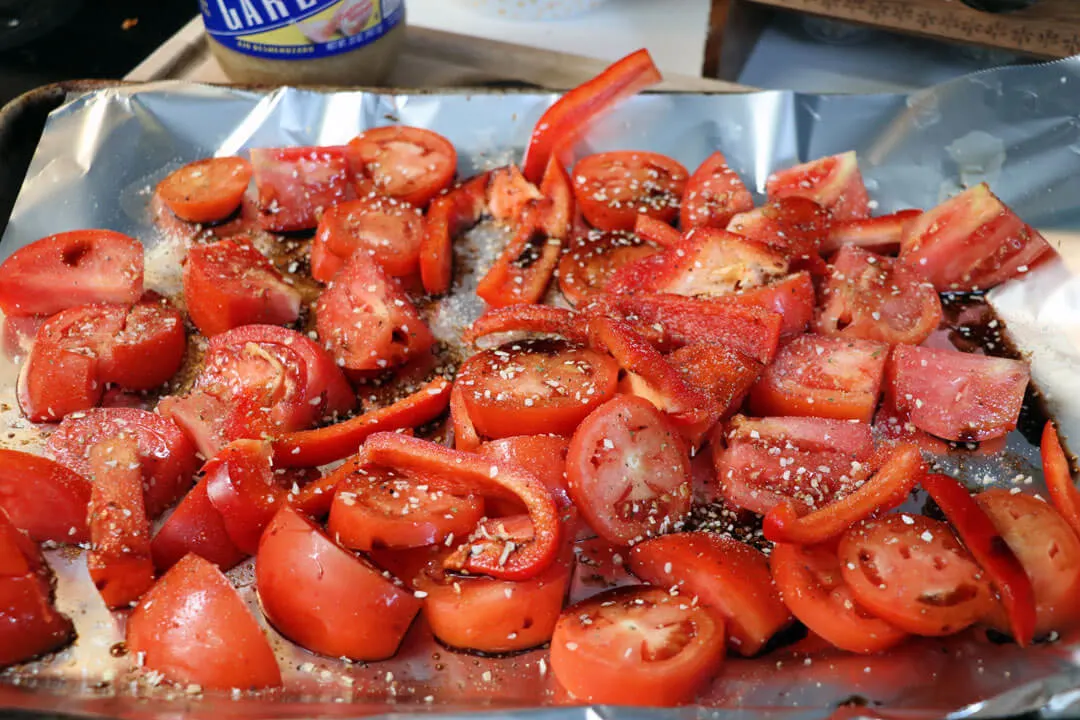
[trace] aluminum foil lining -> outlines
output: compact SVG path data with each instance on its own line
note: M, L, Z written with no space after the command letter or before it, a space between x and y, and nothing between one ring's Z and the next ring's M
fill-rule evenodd
M1080 57L1054 63L981 72L912 95L826 96L773 91L730 95L650 95L633 98L600 123L584 142L591 150L644 149L667 153L691 168L719 148L760 199L769 172L797 162L854 148L878 213L931 205L982 179L1028 222L1060 239L1061 257L991 292L990 299L1014 341L1032 360L1033 376L1068 439L1080 439L1080 244L1068 241L1068 231L1080 228ZM0 247L0 258L42 236L71 228L106 227L138 236L163 263L148 275L149 285L168 285L170 252L146 209L155 182L185 162L210 155L232 155L257 146L341 144L365 128L398 122L431 128L449 137L459 150L461 175L518 159L534 123L557 95L504 93L384 94L283 89L269 93L169 82L106 89L71 98L49 118ZM290 692L234 701L151 688L127 678L128 659L113 658L107 649L123 637L121 621L104 610L79 559L59 550L49 556L60 577L60 607L73 616L85 639L52 659L0 673L0 708L158 718L183 715L280 717L347 716L424 711L464 717L482 709L512 720L659 719L661 712L640 709L560 706L542 650L505 658L478 658L442 649L421 626L410 632L401 654L391 663L349 664L304 653L267 630L279 651ZM812 720L841 712L850 717L995 717L1039 711L1052 718L1080 714L1080 634L1025 650L968 635L943 641L915 640L886 655L867 658L843 653L806 656L789 647L752 660L733 659L696 705L662 713L664 717L785 718ZM30 431L10 408L13 366L0 367L0 439ZM468 321L481 307L463 295L454 306L434 309L455 319L447 329ZM1029 447L1019 449L1021 469L1038 483L1037 459ZM233 575L252 604L250 567ZM573 592L588 595L588 578L578 577ZM480 253L470 279L490 259Z

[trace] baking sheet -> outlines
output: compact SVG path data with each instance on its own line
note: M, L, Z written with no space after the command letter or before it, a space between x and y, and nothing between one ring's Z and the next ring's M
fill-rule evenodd
M586 142L593 150L638 148L665 152L692 168L717 148L760 196L769 171L798 161L855 148L878 212L933 205L962 186L983 180L1037 228L1080 229L1080 58L1051 64L996 70L960 79L912 96L817 96L768 91L743 95L651 95L634 98L598 125ZM287 89L269 93L167 82L103 90L77 97L51 115L0 246L0 258L43 235L84 227L107 227L134 235L148 245L152 269L176 263L177 251L150 221L147 205L153 185L180 164L209 155L230 155L258 146L343 143L367 127L399 122L432 128L450 138L459 150L461 175L517 159L535 121L556 96L549 94L419 94L324 93ZM652 718L651 711L604 708L536 708L563 700L551 679L542 649L507 658L480 658L440 648L418 622L398 657L386 663L350 664L298 651L267 628L280 654L288 691L236 702L157 686L129 673L130 661L109 651L123 636L122 619L107 613L90 586L81 560L62 550L49 553L60 579L59 605L74 618L83 639L54 658L0 673L0 707L138 717L245 715L278 717L375 714L420 710L465 713L489 708L502 716L568 720L591 717ZM916 640L884 656L868 658L841 653L805 656L790 647L753 660L732 659L695 705L671 716L820 718L843 705L854 715L992 717L1038 710L1063 717L1080 712L1080 634L1023 651L1011 645L992 645L974 632L948 641ZM1069 268L1080 259L1080 244L1062 247L1067 260L1052 262L993 292L990 299L1033 364L1033 373L1066 437L1080 437L1080 298L1080 282ZM441 336L450 337L481 308L476 300L461 296L434 308ZM0 369L6 408L0 408L0 439L33 437L11 407L10 363ZM1019 476L1037 476L1036 456L1022 445L1014 449ZM252 604L250 569L240 568L233 576ZM168 288L168 273L149 272L148 284ZM489 242L477 260L480 267L491 254ZM458 279L467 288L475 272Z

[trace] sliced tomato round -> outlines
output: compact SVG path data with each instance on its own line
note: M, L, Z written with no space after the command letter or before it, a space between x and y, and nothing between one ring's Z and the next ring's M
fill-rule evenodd
M672 706L687 702L719 671L724 659L725 623L684 596L672 596L665 589L637 586L607 591L568 608L559 620L552 640L551 653L552 670L560 684L578 701L600 704L649 706Z
M367 252L392 276L407 276L418 272L420 247L425 229L421 209L406 201L383 197L363 197L358 200L341 203L327 209L321 217L314 243L338 259L342 265L356 251ZM313 259L311 272L317 281L328 282L333 278L333 273L327 274L333 263L321 263L318 269Z
M602 537L613 543L625 545L680 527L689 513L691 501L690 462L686 445L671 421L646 399L620 394L595 410L582 422L571 439L567 457L567 479L570 496L586 521Z
M887 392L898 410L906 413L915 427L940 438L964 442L982 441L1002 436L1016 427L1030 373L1028 365L1022 361L961 352L903 345L898 345L892 350L887 371Z
M825 300L816 324L817 330L824 334L878 341L893 344L919 345L937 329L943 317L942 307L936 290L913 271L890 258L877 255L853 246L845 246L834 256L832 273L824 289Z
M986 578L971 556L961 545L948 525L923 516L901 513L863 522L849 530L840 540L839 555L843 577L858 603L876 616L901 629L916 635L941 636L956 633L986 616L996 603Z
M667 535L651 539L632 548L628 560L631 571L639 578L664 589L677 587L680 598L686 603L696 597L700 605L711 608L725 620L730 644L742 656L756 655L774 634L791 622L791 617L772 581L766 557L759 551L734 539L708 532L691 532Z
M616 388L618 368L608 356L558 340L542 339L515 342L475 354L460 367L456 384L462 386L464 404L477 431L486 438L549 433L569 435L591 411L612 397Z
M759 416L804 416L869 422L873 417L881 392L889 346L874 341L811 335L798 336L781 348L773 362L767 366L750 393L750 411Z
M155 567L163 572L171 568L188 554L194 554L211 562L224 570L231 569L247 556L231 540L221 515L211 503L207 491L207 482L202 480L186 495L154 536L151 543L151 552Z
M572 172L574 192L578 205L589 224L602 230L633 230L637 215L643 213L666 222L672 222L679 214L679 204L689 175L685 167L669 157L656 153L640 151L618 151L594 154L579 160Z
M45 237L15 251L0 266L0 309L7 315L50 315L70 307L92 303L136 303L143 291L143 246L134 238L112 230L93 229L71 231Z
M393 655L420 608L421 602L399 583L386 577L366 560L341 547L295 510L285 505L273 518L263 535L256 558L256 584L263 613L279 632L302 647L324 655L362 661L383 660Z
M680 226L684 232L694 227L726 228L733 215L751 210L753 206L753 198L736 172L731 169L722 153L718 151L708 157L689 178L681 201Z
M250 153L255 183L258 193L258 222L264 230L275 232L289 232L316 228L321 211L346 199L349 179L349 165L344 147L297 147L292 148L253 148Z
M213 336L239 326L251 324L289 324L299 317L301 294L286 282L268 259L251 246L228 239L213 243L194 246L189 252L183 269L183 282L185 301L193 322L206 336Z
M434 341L430 331L398 284L384 272L371 256L364 253L354 253L333 281L321 295L316 306L316 327L324 345L340 366L349 370L378 373L400 365L429 351Z
M471 495L456 495L428 486L422 477L412 477L381 468L359 468L338 482L328 521L328 530L339 543L353 549L366 551L383 548L407 548L424 546L467 537L484 515L484 499Z
M359 197L365 197L372 192L423 207L436 195L450 185L457 168L457 153L448 139L430 130L406 126L387 126L366 130L348 143L348 152L353 174L353 184Z
M832 216L839 221L869 217L869 198L859 170L855 150L826 157L772 173L767 180L766 190L770 200L787 197L802 197L812 200L831 212Z
M144 670L159 672L166 680L181 686L195 684L206 690L253 689L279 687L282 683L280 670L267 638L228 579L209 562L195 555L188 555L163 576L143 598L127 620L126 641L129 651L142 659Z
M975 499L1000 533L1005 542L1020 561L1032 583L1036 605L1036 636L1053 631L1065 631L1080 624L1080 606L1076 602L1080 589L1080 541L1060 515L1046 502L1022 493L1012 493L1007 489L996 488L977 494ZM990 622L1003 631L1009 628L1008 620L998 611L991 616Z
M554 435L528 435L507 437L484 443L477 449L478 453L497 462L506 462L518 466L534 475L547 487L558 506L564 508L571 505L566 481L566 460L569 441L565 437ZM489 498L487 505L488 515L507 515L525 512L520 504Z
M620 268L639 259L656 254L660 248L654 244L645 241L633 233L617 231L605 233L595 237L591 235L575 244L561 259L558 268L558 279L561 292L571 304L578 305L603 292L611 276Z
M40 456L8 449L0 449L0 464L3 468L0 478L0 509L6 512L15 527L26 531L35 542L51 541L61 543L82 543L90 540L86 518L91 492L90 483L82 476L55 462Z
M856 602L841 573L840 562L834 549L826 546L807 546L775 544L770 555L770 565L773 579L785 604L797 618L813 632L822 637L836 647L851 652L866 654L881 652L899 643L907 636L906 632L874 616Z
M175 215L184 221L198 223L214 223L226 219L238 209L249 184L253 173L250 162L237 156L202 159L188 164L171 173L158 184L156 192Z

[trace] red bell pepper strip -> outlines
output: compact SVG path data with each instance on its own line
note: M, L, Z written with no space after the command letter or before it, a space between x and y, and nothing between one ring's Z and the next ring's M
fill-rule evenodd
M586 343L587 335L585 322L572 311L545 305L522 304L488 310L476 320L462 335L462 341L471 344L481 337L492 334L518 331L557 335L574 342Z
M289 496L289 504L303 513L315 518L324 518L329 514L337 486L340 481L350 476L358 470L359 466L357 457L353 456L329 473L318 479L301 487L298 494Z
M232 442L206 463L201 471L205 474L206 491L211 504L221 516L228 535L237 548L250 555L256 554L263 531L273 518L286 494L284 489L276 482L272 461L272 449L266 441L242 439Z
M650 241L663 248L675 248L683 242L683 235L671 225L646 214L639 214L635 220L634 233L643 240Z
M425 230L420 249L420 268L423 287L430 294L441 294L449 290L452 277L452 244L453 238L478 223L488 208L487 188L490 177L489 172L477 176L444 194L437 196L430 205L425 220Z
M1044 476L1052 503L1078 536L1080 536L1080 492L1073 481L1068 461L1052 422L1047 421L1041 439L1041 454Z
M576 205L571 182L566 169L557 157L551 156L540 185L541 194L550 202L544 214L543 223L548 236L553 238L568 239L574 225Z
M452 382L438 376L416 392L386 407L377 409L324 428L289 433L272 440L275 467L314 467L345 458L355 453L367 437L374 433L419 425L437 418L448 406Z
M454 445L456 449L471 452L479 448L481 441L470 416L466 405L461 384L455 383L450 395L450 416L454 437Z
M772 542L805 545L822 543L838 536L854 524L876 513L899 505L906 499L926 469L919 451L914 445L897 445L875 474L854 492L800 517L792 503L787 500L774 507L765 517L763 527L765 537Z
M521 534L481 536L470 541L470 550L452 569L484 574L501 579L519 581L535 577L554 560L559 544L560 526L557 507L547 487L533 475L512 464L496 462L476 454L459 451L428 441L393 433L378 433L368 438L359 455L359 463L381 466L423 477L429 485L454 494L471 494L514 500L524 505L532 522L533 538L522 541Z
M545 199L527 204L518 219L512 238L491 268L479 282L475 293L493 307L503 307L518 304L529 304L538 302L543 296L558 264L562 247L562 238L548 236L544 227L544 219L548 214L551 203Z
M926 474L920 482L940 508L976 561L989 576L1007 612L1012 633L1016 642L1022 647L1031 643L1036 625L1036 602L1032 584L1022 564L1003 539L991 520L972 497L970 491L953 477L937 474Z
M563 147L568 148L583 135L594 120L614 107L619 101L661 81L662 77L647 50L641 49L617 61L598 75L566 93L544 113L534 128L522 165L525 177L533 182L539 182L550 157Z

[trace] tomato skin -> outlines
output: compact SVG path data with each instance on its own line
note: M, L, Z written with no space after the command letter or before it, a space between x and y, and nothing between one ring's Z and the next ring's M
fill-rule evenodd
M344 147L294 147L290 148L253 148L250 153L255 183L258 193L258 221L262 229L273 232L286 232L316 228L320 211L347 198L349 168Z
M589 237L572 245L569 251L562 255L558 268L559 289L570 304L576 306L601 293L612 275L621 267L657 253L660 248L633 233L611 232Z
M853 420L868 422L872 419L880 396L888 353L888 345L871 341L810 335L798 336L781 348L773 362L765 368L760 379L750 392L750 411L759 416L801 416Z
M367 251L383 268L387 274L395 277L411 275L418 271L420 247L424 232L424 220L420 208L406 201L380 197L362 199L343 202L327 208L320 219L312 251L312 277L323 282L330 282L336 272L355 251ZM337 260L322 259L316 264L315 247L320 248L320 255L325 254Z
M797 618L813 632L824 638L835 647L854 653L867 654L882 652L900 643L907 637L907 633L872 615L856 603L848 586L844 583L835 551L825 546L804 546L780 543L774 546L769 559L771 573L785 604Z
M843 535L839 544L839 556L844 580L852 590L856 601L875 615L907 632L918 635L943 636L958 632L985 616L996 603L981 570L955 537L948 525L920 515L892 514L879 519L863 521Z
M204 335L213 336L244 325L257 324L287 324L296 320L299 315L301 300L299 292L286 283L270 261L253 247L228 239L213 243L197 245L188 252L183 271L183 283L185 300L193 322Z
M340 366L350 370L379 372L400 365L429 351L434 341L430 331L398 284L366 253L354 253L320 297L316 306L316 328L324 345Z
M643 213L665 222L672 222L678 215L680 199L689 176L686 168L671 158L657 153L641 151L617 151L593 154L580 160L574 166L572 176L576 201L589 224L601 230L632 230L638 215Z
M85 543L90 539L86 516L91 494L91 484L84 478L60 464L43 457L9 449L0 449L0 509L4 510L16 527L27 532L35 542L52 541L60 543Z
M362 661L383 660L394 654L422 603L412 593L383 576L378 570L334 542L294 509L284 505L274 516L263 535L256 558L256 583L263 612L278 631L304 648L324 655Z
M859 170L855 150L836 155L822 158L773 173L767 180L766 190L770 200L786 197L804 197L816 202L830 211L837 221L869 217L869 198Z
M109 230L94 229L71 231L45 237L18 250L0 264L0 309L8 316L51 315L67 308L90 303L135 303L143 291L143 246L134 238Z
M693 447L700 447L708 432L720 421L725 420L740 408L751 388L761 374L763 367L760 363L738 351L718 344L699 343L684 346L667 355L666 360L692 384L704 392L709 400L705 417L697 423L679 428Z
M555 435L508 436L478 446L477 453L498 462L504 462L516 465L537 477L545 485L560 508L566 508L572 505L568 492L566 473L566 459L569 442L568 438ZM493 499L488 501L489 514L506 515L521 512L521 508L510 503ZM503 511L494 513L492 505L496 505Z
M1080 538L1071 532L1067 522L1045 502L1023 493L1014 494L1004 488L993 488L975 495L974 499L986 514L1026 571L1034 591L1036 612L1034 634L1037 638L1051 631L1065 631L1080 624L1080 608L1075 599L1080 591ZM989 623L1003 630L1008 630L1008 622L998 607L989 617Z
M211 504L207 491L207 481L204 479L196 484L180 503L154 536L151 543L151 552L155 567L160 571L167 571L187 555L192 554L204 558L224 570L228 570L243 560L247 555L232 542L220 513Z
M741 655L748 657L756 654L775 633L790 623L791 616L781 600L771 577L766 557L759 551L738 541L714 533L697 531L660 536L634 546L629 553L630 570L638 577L660 588L678 587L683 601L697 595L701 605L710 607L725 619L730 645Z
M590 412L615 394L618 368L610 358L594 351L553 340L530 340L476 353L460 367L456 384L462 386L464 405L478 433L487 438L548 433L569 435ZM546 384L545 379L557 383L556 387Z
M405 126L386 126L368 129L349 142L347 152L353 176L353 185L358 197L362 198L374 193L424 207L440 192L450 185L457 167L457 153L450 140L428 129Z
M178 685L197 684L205 690L252 689L277 687L282 684L280 669L267 639L230 582L209 562L194 555L187 555L159 580L142 599L128 619L126 637L127 646L134 656L142 656L142 668L159 672L169 681Z
M1030 375L1028 365L1021 361L945 350L899 345L892 350L886 374L886 394L900 412L906 412L914 426L937 437L960 442L983 441L1002 436L1015 428Z
M90 467L93 481L91 499L88 510L91 544L87 559L88 572L109 609L129 607L154 584L154 569L150 549L150 527L143 500L142 476L139 460L139 446L134 438L122 436L95 444L90 449Z
M723 154L718 151L708 157L689 178L682 198L680 212L680 227L685 231L698 226L725 228L733 215L751 210L753 206L753 198L737 174L729 166Z
M670 707L690 701L698 690L717 673L724 661L724 622L698 606L692 606L685 597L672 597L664 589L637 586L608 591L570 607L564 613L556 626L551 648L552 670L560 684L578 701L599 704ZM654 637L665 644L654 647Z
M175 215L185 221L195 223L213 223L226 219L238 209L252 177L252 168L247 160L237 157L217 157L201 159L187 164L170 174L157 185L156 193Z

